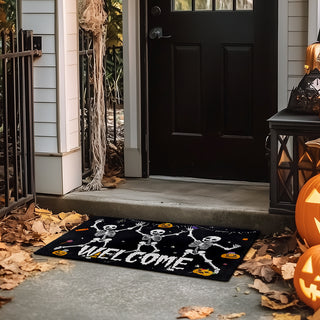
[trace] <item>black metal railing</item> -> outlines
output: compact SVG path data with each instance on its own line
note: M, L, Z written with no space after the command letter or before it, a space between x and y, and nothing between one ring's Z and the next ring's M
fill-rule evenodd
M123 46L113 46L108 48L106 53L104 62L105 70L105 91L106 103L107 111L106 109L107 118L110 113L112 114L113 121L108 121L107 132L107 136L109 141L116 145L117 145L118 136L117 115L117 109L123 108Z
M32 31L20 31L17 35L12 32L8 33L4 32L0 33L0 47L1 51L0 58L0 216L4 215L15 207L35 199L34 166L33 120L33 56L42 54L39 50L34 50Z
M93 39L91 33L85 31L81 29L79 31L79 60L80 88L80 123L81 141L82 163L82 172L83 178L91 174L92 153L91 150L90 137L91 133L90 126L91 109L93 104L94 95L93 70Z
M94 93L93 66L94 62L93 57L93 39L90 33L80 29L79 32L79 57L80 79L80 119L81 137L82 159L82 173L84 178L91 174L91 170L92 156L90 139L91 117L91 110L93 105ZM119 47L114 46L107 49L104 61L104 80L106 115L106 134L108 142L117 145L122 137L118 137L122 129L119 126L117 121L119 113L123 111L123 47Z

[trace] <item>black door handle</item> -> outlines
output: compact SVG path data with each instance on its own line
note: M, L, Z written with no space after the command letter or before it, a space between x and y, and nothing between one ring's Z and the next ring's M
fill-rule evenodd
M156 28L152 28L149 32L149 38L153 40L156 39L168 39L172 37L171 35L163 35L163 32L161 27L154 27Z

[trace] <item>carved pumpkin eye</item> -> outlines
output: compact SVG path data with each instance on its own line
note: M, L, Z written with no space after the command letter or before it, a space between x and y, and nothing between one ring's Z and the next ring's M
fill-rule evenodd
M313 274L313 268L312 261L312 257L310 257L305 264L302 269L302 272L306 273Z

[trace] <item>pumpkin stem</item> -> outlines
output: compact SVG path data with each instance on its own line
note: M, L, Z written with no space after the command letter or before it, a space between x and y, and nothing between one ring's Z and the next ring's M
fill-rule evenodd
M320 28L319 30L318 37L317 38L317 42L320 42Z

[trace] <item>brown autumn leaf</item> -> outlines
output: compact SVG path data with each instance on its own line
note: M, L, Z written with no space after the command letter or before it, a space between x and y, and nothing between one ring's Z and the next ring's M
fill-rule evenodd
M271 291L269 287L264 282L259 279L255 279L253 284L251 284L247 285L251 288L258 290L260 294L261 293L264 294L269 292Z
M224 315L218 315L218 319L221 320L226 320L239 318L246 315L246 313L242 313L244 312L240 313L235 313Z
M40 235L46 234L50 233L45 229L43 222L44 221L39 220L35 220L33 223L32 227L32 231L33 231L39 234Z
M1 278L0 283L0 289L5 290L10 290L14 288L24 281L25 277L24 275L16 274L12 274L10 275L6 275L6 276Z
M290 307L295 306L298 304L299 300L294 300L288 303L284 304L278 302L270 299L266 296L261 296L261 305L270 309L277 310L282 310Z
M176 317L179 319L180 318L197 319L201 319L205 318L215 311L214 310L214 309L210 307L192 306L186 306L188 307L183 307L178 311L180 315L180 316Z
M281 256L279 257L273 257L272 260L272 269L277 273L280 275L281 275L281 267L289 261L289 257L287 256Z
M301 315L294 315L290 313L273 313L273 320L301 320Z
M65 233L61 232L60 233L54 234L50 234L46 236L41 238L42 243L38 243L38 247L39 245L42 246L44 242L45 246L46 245L60 237ZM32 244L35 246L37 246L37 243Z
M75 212L71 212L60 221L58 225L59 225L59 227L65 230L68 230L80 224L88 219L88 217L77 213Z
M274 290L270 289L269 286L259 279L255 279L253 284L254 285L250 284L248 286L259 291L259 293L263 294L270 299L274 300L278 303L283 304L287 304L289 303L289 299L291 295L289 292Z
M283 265L282 265L281 269L281 273L282 277L284 280L288 280L293 279L296 266L296 263L289 262Z
M259 257L254 258L256 259L249 260L241 264L237 269L244 270L254 276L261 278L265 281L267 282L271 282L276 274L272 269L271 267L272 263L272 259L268 254L267 256Z
M318 309L314 314L306 318L309 320L320 320L320 309Z
M243 257L243 261L247 261L253 259L257 252L257 250L252 247L248 250L248 251L244 258Z
M120 184L124 183L125 181L125 179L117 177L117 176L108 177L104 176L101 182L102 182L103 187L110 188L115 188Z
M0 308L7 303L11 301L12 301L13 298L11 297L6 297L0 296Z
M301 240L297 238L297 243L299 247L303 254L309 247L310 249L310 247L306 241L305 239L304 242L300 241Z

